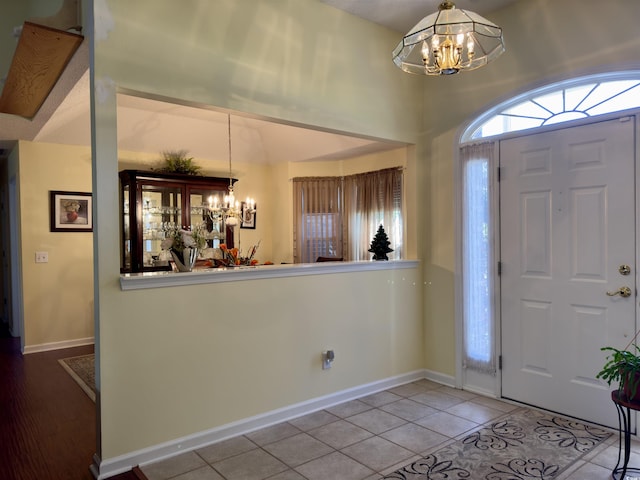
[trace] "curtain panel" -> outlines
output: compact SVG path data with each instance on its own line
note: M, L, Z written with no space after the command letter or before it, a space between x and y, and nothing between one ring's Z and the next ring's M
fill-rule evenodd
M491 188L491 173L495 166L495 143L490 142L465 146L460 149L460 157L463 175L462 262L463 292L463 364L465 368L492 374L496 374L496 357L494 292L493 226Z
M368 252L372 240L381 224L384 228L390 242L390 246L394 251L388 254L389 259L400 259L402 247L402 191L403 171L399 168L392 168L383 170L353 175L345 177L345 231L349 233L349 239L347 246L346 257L351 260L370 260L372 254Z
M335 257L342 257L343 253L342 190L342 177L307 177L293 179L294 207L294 263L306 263L315 262L319 256Z

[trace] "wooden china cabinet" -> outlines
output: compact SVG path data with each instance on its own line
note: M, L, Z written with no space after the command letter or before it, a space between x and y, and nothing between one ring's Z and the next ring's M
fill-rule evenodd
M218 226L213 224L207 212L206 205L210 196L216 195L221 198L228 193L229 178L172 174L135 170L124 170L119 173L120 183L121 233L121 272L125 273L170 270L167 253L161 250L161 244L164 237L164 229L168 224L186 228L205 222L210 235L207 246L217 248L221 242L233 247L233 230L224 225Z

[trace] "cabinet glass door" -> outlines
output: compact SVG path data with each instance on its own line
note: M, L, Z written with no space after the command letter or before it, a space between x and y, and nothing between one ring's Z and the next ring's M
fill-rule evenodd
M177 187L161 187L153 185L142 185L142 210L141 214L142 226L142 240L143 266L148 267L167 265L169 259L167 252L161 249L161 244L165 237L165 230L173 226L183 227L181 218L182 200L181 188Z
M190 189L189 199L190 201L190 214L191 226L196 225L204 222L206 226L206 230L209 232L208 236L209 238L207 243L209 248L218 248L220 244L225 242L225 230L219 221L213 222L208 212L209 198L217 195L220 198L227 193L224 191L212 190Z
M132 264L131 256L132 248L132 244L130 224L130 215L129 194L130 190L129 185L124 185L122 190L121 201L121 208L123 213L123 217L121 227L122 230L121 235L123 242L123 263L122 265L125 271L130 271Z
M205 224L209 248L198 253L207 259L216 253L211 247L217 248L224 242L233 247L233 231L223 225L215 225L210 216L208 207L209 197L223 197L227 192L228 178L178 175L138 170L122 170L119 174L121 189L121 210L122 214L121 237L121 273L134 273L172 270L170 250L162 250L162 244L169 231L182 228L187 229Z

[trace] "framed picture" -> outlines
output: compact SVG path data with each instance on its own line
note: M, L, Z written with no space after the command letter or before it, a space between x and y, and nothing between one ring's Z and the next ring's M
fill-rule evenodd
M93 228L92 213L92 193L57 191L50 191L50 230L53 232L92 232Z
M256 214L255 210L256 206L254 204L254 210L250 210L248 204L242 201L241 206L242 217L241 228L250 229L256 229Z

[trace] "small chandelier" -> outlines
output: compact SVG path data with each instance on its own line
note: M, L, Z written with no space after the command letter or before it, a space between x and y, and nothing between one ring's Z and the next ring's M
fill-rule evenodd
M233 186L232 169L231 132L230 116L228 113L228 147L229 169L229 180L228 193L224 197L221 203L217 195L209 197L207 208L209 216L214 224L220 225L221 223L229 227L233 228L243 221L247 222L251 222L256 211L255 200L249 197L246 200L245 204L241 206L240 202L235 199Z
M422 19L401 41L393 51L393 62L406 73L433 75L451 75L463 70L471 70L481 67L501 55L505 51L501 28L476 13L456 8L453 2L446 0L438 6L438 11Z

